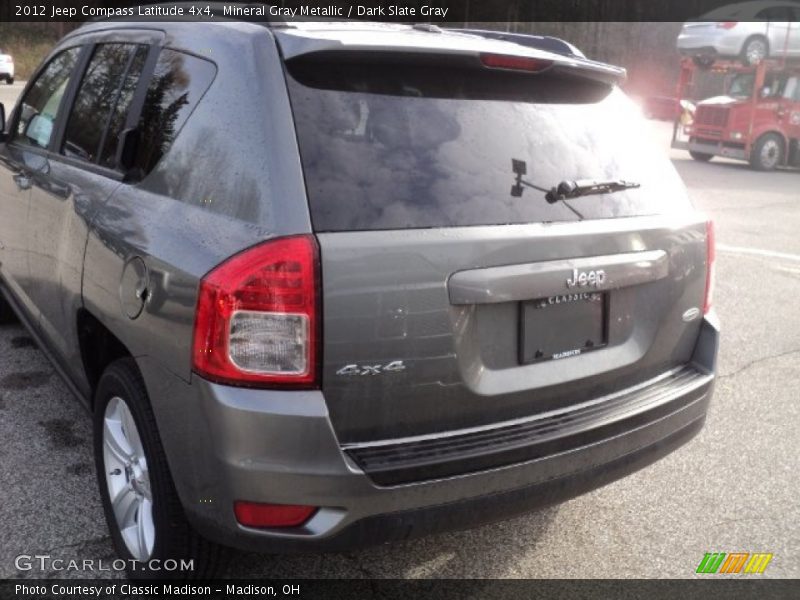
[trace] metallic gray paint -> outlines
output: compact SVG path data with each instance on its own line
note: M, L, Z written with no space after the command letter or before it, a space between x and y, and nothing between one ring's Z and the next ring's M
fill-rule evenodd
M32 187L27 167L29 160L37 157L31 153L4 145L0 153L0 222L0 274L5 285L15 298L19 308L29 314L32 320L38 321L38 311L33 307L25 290L29 279L27 234L26 229Z
M0 282L77 394L88 401L91 390L76 351L76 310L90 311L128 348L142 371L178 493L192 522L206 535L221 542L258 549L312 547L370 516L441 505L581 474L601 477L607 462L635 455L703 421L711 389L710 382L696 390L690 407L621 436L540 460L447 479L386 489L376 486L344 455L341 444L485 425L575 403L638 384L675 366L693 361L713 372L718 332L712 317L685 324L680 315L702 302L705 277L705 229L699 214L572 223L321 235L324 310L323 391L256 390L215 385L192 374L190 352L198 281L228 256L273 236L312 232L280 54L268 28L246 24L139 24L129 31L123 23L102 22L86 25L55 49L91 39L157 38L168 46L212 59L218 66L218 76L155 172L136 186L90 168L81 169L58 156L25 152L6 145L0 157ZM634 252L659 253L652 268L660 278L614 291L609 349L589 355L540 365L518 366L514 338L516 313L512 303L455 306L450 303L447 280L454 272ZM231 505L237 499L325 506L303 527L290 531L255 531L236 524ZM124 266L134 260L146 265L148 286L144 308L134 321L123 309L134 286L124 285ZM342 365L404 360L406 371L341 381L334 374ZM48 174L19 192L16 166L31 160L50 162ZM226 215L214 198L231 193L247 209ZM29 243L21 223L38 228ZM660 272L660 252L666 257L667 273Z
M641 381L673 366L689 361L699 328L699 322L685 323L681 317L688 308L702 305L705 286L705 222L698 214L681 217L648 217L533 225L318 234L322 257L324 312L323 388L335 428L343 443L416 435L511 419L570 404ZM639 252L665 254L666 265L655 267L654 274L667 268L668 274L637 286L619 288L611 292L607 349L561 360L520 366L518 358L518 307L515 302L453 305L448 283L453 273L475 269L494 268L562 260L564 265L575 257L604 257ZM407 368L401 373L384 374L380 377L341 378L335 374L343 365L387 362L401 359ZM528 300L552 294L550 278L538 289L538 279L528 288ZM638 268L634 265L620 275L627 276Z
M78 326L76 315L83 305L81 292L84 269L84 254L91 215L119 185L117 181L61 162L56 159L49 159L46 173L34 177L28 220L28 242L30 285L28 295L34 305L40 310L39 327L44 338L48 340L56 356L63 361L67 371L73 374L79 387L88 392L89 384L85 378L78 340Z
M146 381L161 397L175 400L158 404L158 420L169 422L174 436L165 440L172 468L181 472L179 492L192 522L205 535L220 542L244 548L282 551L323 549L362 520L372 516L441 505L508 491L527 485L545 484L552 479L594 472L601 478L604 463L643 451L646 447L704 418L711 392L711 376L685 394L693 399L687 407L630 432L591 445L538 460L445 479L383 488L373 483L343 454L329 420L324 397L318 392L268 392L226 387L196 379L189 385L147 359L139 362ZM254 501L282 503L306 503L326 507L303 527L290 530L257 530L236 525L231 507L233 500L244 498ZM529 505L535 506L539 500L532 494ZM716 340L716 330L707 339ZM357 544L370 543L367 538Z
M686 394L694 400L685 408L624 435L539 460L441 480L383 488L372 483L344 453L331 424L325 398L317 391L289 392L254 390L221 386L195 377L191 385L163 369L156 361L145 357L137 361L152 397L170 400L153 404L159 424L169 425L170 436L161 436L176 478L177 489L191 521L203 534L222 543L252 550L305 551L361 546L385 538L405 538L412 530L389 531L402 523L391 518L400 511L420 511L418 517L450 503L454 505L529 486L528 507L547 504L547 497L537 497L536 489L558 480L564 497L579 479L604 481L606 465L615 460L635 461L652 447L682 431L696 428L703 421L712 391L719 336L717 317L713 312L704 318L691 355L692 365L709 373L709 377ZM304 526L293 530L257 530L238 526L233 516L232 501L243 498L255 501L283 503L306 502L326 507ZM386 522L379 521L381 532L364 536L359 527L365 519L386 514ZM462 520L479 523L492 515L470 514Z
M217 62L217 77L165 157L146 179L136 186L121 185L98 216L87 244L86 262L94 267L87 271L84 286L85 305L135 354L155 357L172 372L188 381L191 375L190 356L197 288L200 278L226 258L246 248L276 236L311 232L311 226L289 104L278 51L267 28L236 22L225 35L215 35L219 27L209 27L204 36L191 24L171 24L167 44L173 48L194 52ZM135 256L141 257L149 272L148 300L135 324L120 316L118 288L124 263ZM253 207L238 214L221 214L216 211L215 197L236 198L239 205ZM261 73L258 77L244 79L241 72Z

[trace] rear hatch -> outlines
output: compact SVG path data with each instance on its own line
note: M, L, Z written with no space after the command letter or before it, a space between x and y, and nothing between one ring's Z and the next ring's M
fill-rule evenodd
M378 53L312 52L286 58L286 71L313 223L321 251L323 290L323 389L336 433L343 444L422 436L490 425L561 408L635 385L689 361L698 335L705 285L705 222L692 208L680 180L662 152L648 141L635 107L610 81L557 62L503 62L465 51L463 59L385 51ZM533 187L512 194L517 179L511 160L524 162L525 180L545 189L571 179L633 180L639 188L551 203Z

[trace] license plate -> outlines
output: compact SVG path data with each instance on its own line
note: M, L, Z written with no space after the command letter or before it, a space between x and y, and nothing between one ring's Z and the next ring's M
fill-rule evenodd
M521 303L520 328L520 362L524 364L573 356L606 346L607 340L607 317L608 293L588 292L554 296Z

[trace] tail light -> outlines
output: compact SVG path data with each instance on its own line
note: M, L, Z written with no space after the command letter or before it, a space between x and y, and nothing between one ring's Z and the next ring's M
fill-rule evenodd
M234 512L237 520L240 524L251 527L297 527L308 521L317 510L317 507L297 505L286 505L270 504L235 501L234 506Z
M309 234L272 240L251 248L231 258L207 274L200 283L193 341L193 369L207 379L227 384L256 387L295 387L310 388L318 386L319 313L318 308L319 272L319 253L315 238Z
M731 21L727 21L725 22L718 22L717 24L717 28L728 30L735 28L738 23L739 22Z
M496 54L489 54L485 53L480 55L480 59L484 66L497 69L518 70L532 72L539 72L551 66L554 61L519 56Z
M706 314L710 311L712 304L714 287L716 251L715 246L715 234L713 221L709 220L706 225L706 230L707 236L706 240L707 246L707 267L705 293L705 298L704 302L703 313Z

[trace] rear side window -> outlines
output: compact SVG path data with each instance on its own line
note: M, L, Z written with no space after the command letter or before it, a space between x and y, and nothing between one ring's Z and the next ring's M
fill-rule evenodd
M116 167L116 157L117 147L133 100L134 94L139 83L147 56L149 48L144 45L137 45L131 54L128 70L123 78L109 118L109 123L101 143L101 149L99 159L100 164L106 167L112 168Z
M164 48L160 53L152 79L148 87L139 125L139 143L135 166L140 178L149 173L169 148L186 120L211 84L216 74L215 63L180 52Z
M380 66L306 62L287 65L287 77L314 228L318 231L419 228L532 223L649 215L683 210L690 204L679 179L662 150L646 139L644 123L635 117L636 108L621 92L576 78L551 74L522 75L485 70L393 65L391 69ZM521 198L510 195L514 179L512 159L526 161L528 181L548 189L567 179L626 180L640 183L642 188L549 204L541 192L526 188Z
M47 148L53 132L54 122L62 99L71 76L75 68L80 50L79 46L65 50L54 57L40 74L27 92L21 103L20 116L14 136L14 140L42 148Z
M105 166L114 168L118 138L125 120L137 84L141 75L148 49L147 45L121 44L99 44L95 49L82 80L68 121L62 150L65 155L94 163L99 161Z

